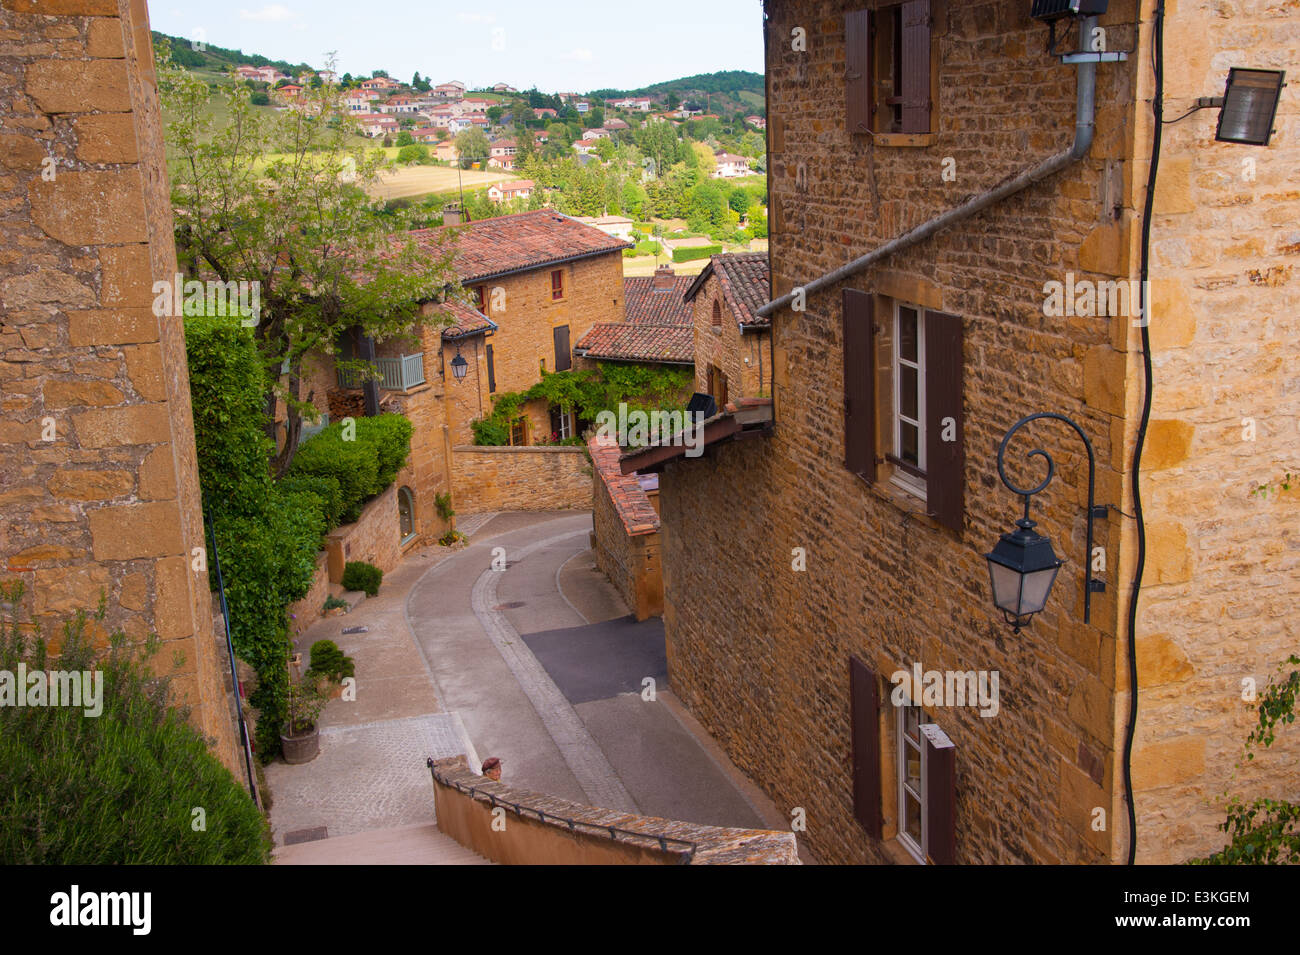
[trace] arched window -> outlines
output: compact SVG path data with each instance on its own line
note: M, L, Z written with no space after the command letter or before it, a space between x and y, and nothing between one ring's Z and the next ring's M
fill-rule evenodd
M398 506L401 543L406 544L415 537L414 510L414 498L413 493L409 487L403 486L398 490Z
M722 311L720 301L715 299L712 306L712 325L719 328L722 324Z

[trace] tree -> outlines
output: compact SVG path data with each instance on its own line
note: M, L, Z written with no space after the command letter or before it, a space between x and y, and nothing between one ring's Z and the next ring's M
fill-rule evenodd
M382 69L376 69L371 73L371 78L390 78L388 72Z
M456 134L455 143L461 169L469 169L474 162L485 163L489 155L490 146L486 133L478 127L472 126Z
M728 206L739 215L744 216L752 204L752 198L744 188L738 188L732 191L728 199Z
M257 106L266 106L270 105L270 99L268 93L261 91L251 93L249 99L250 105Z
M669 122L649 123L637 132L636 144L646 156L652 160L654 165L654 174L661 177L666 174L667 168L677 160L678 139L675 128Z
M414 72L413 77L410 84L412 88L416 89L420 89L421 79L420 75L418 70Z
M263 428L274 439L277 407L286 406L285 439L271 461L275 475L283 475L293 460L301 434L303 412L311 406L303 364L319 353L335 353L342 332L355 326L365 338L381 340L409 332L414 326L446 320L443 314L423 315L419 303L439 300L456 282L449 247L431 255L403 239L404 217L381 214L365 191L390 164L378 152L358 146L336 86L303 92L304 108L277 114L252 109L247 91L231 88L226 93L230 113L219 127L213 120L206 83L171 63L164 48L158 54L160 85L171 118L167 129L178 260L183 271L195 279L258 283L259 311L249 318L266 374Z
M487 109L486 115L490 123L495 126L499 123L501 118L504 113L504 109L499 105L495 105Z
M667 106L670 111L676 111L680 106L681 101L677 93L670 91L667 98Z
M396 146L401 147L411 145L414 141L412 134L406 130L399 131L396 141Z

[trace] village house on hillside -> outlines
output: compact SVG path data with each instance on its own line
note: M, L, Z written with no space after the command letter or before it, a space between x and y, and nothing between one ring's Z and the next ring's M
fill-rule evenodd
M750 174L748 158L726 152L720 152L715 155L716 167L712 174L713 178L732 178Z
M1294 96L1273 116L1291 40L1274 11L1235 4L1231 16L1207 16L1202 5L1111 2L1107 14L1056 29L1061 54L1105 30L1107 55L1049 56L1047 25L1018 0L976 3L766 0L768 150L772 164L770 302L747 312L771 324L770 398L735 398L705 425L703 458L666 444L624 453L622 472L659 473L667 657L674 691L737 764L785 810L807 812L806 842L822 863L1177 863L1222 847L1223 792L1294 797L1300 782L1294 736L1233 775L1258 705L1242 698L1243 680L1262 686L1297 645L1296 496L1251 494L1280 481L1296 447L1300 319L1294 287L1296 197L1288 178L1300 163ZM695 289L696 314L727 302L727 266ZM697 336L697 375L714 341L708 327ZM806 50L789 43L795 28L808 30ZM1193 111L1202 96L1231 105Z
M734 398L765 398L771 395L771 321L757 313L767 301L771 283L767 253L732 253L714 255L707 266L689 285L683 295L684 303L691 307L696 374L696 391L711 395L721 410Z

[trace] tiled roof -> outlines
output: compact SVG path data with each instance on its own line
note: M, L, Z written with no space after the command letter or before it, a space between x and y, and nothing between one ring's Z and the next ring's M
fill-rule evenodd
M757 310L768 301L770 281L768 253L729 253L714 255L686 293L685 298L691 302L710 277L716 274L722 289L723 295L733 315L741 327L766 327L770 321L757 315Z
M631 244L548 209L477 220L457 228L461 229L456 246L455 265L460 281L465 284L515 272L544 267L550 264L620 251ZM444 229L426 229L409 233L419 246L429 245L435 253Z
M692 325L661 325L618 323L598 323L591 328L576 345L575 349L594 359L690 364L694 363L694 331Z
M454 324L443 329L442 337L447 340L460 339L491 330L496 330L498 326L482 312L455 301L448 301L442 305L452 316Z
M624 278L626 321L630 324L673 325L691 325L693 320L693 306L684 300L684 296L695 280L694 276L672 276L672 284L664 288L655 289L656 277L652 276Z
M588 441L589 451L594 465L608 491L615 509L622 521L628 535L635 536L653 533L659 530L660 520L636 474L623 475L620 466L621 449L613 437L595 434Z

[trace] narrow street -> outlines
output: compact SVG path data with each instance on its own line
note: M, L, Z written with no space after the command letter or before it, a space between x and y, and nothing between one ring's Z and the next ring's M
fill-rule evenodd
M380 596L362 602L351 614L318 622L297 641L304 651L318 639L332 639L356 659L357 701L331 701L322 720L321 755L302 767L276 762L267 768L276 841L278 861L373 861L361 846L385 844L380 835L431 822L432 790L424 759L465 752L474 764L491 755L502 759L505 783L584 803L705 824L739 827L786 827L786 819L736 771L670 693L660 619L635 624L621 598L592 562L589 511L482 514L461 519L471 538L469 546L453 553L435 546L413 555L385 579ZM360 832L377 837L357 843ZM360 625L366 633L342 634Z

